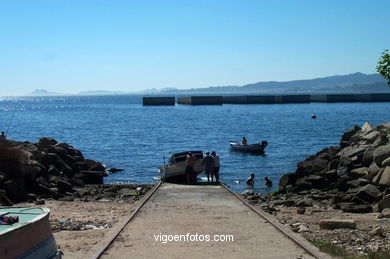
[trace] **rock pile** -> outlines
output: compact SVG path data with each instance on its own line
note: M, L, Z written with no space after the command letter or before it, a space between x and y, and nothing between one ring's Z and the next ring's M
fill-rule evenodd
M361 128L356 126L344 133L341 139L340 146L328 147L314 155L307 158L305 161L298 163L295 173L286 174L281 177L279 184L280 189L279 193L302 194L306 194L310 193L313 200L328 200L335 209L340 209L346 212L355 212L359 213L370 212L374 210L381 211L386 208L390 208L390 123L373 127L367 121Z
M38 143L24 142L2 139L0 143L0 201L5 205L9 205L13 202L17 202L31 200L35 200L39 197L59 198L68 195L73 195L74 187L81 186L88 184L102 184L104 175L106 177L105 167L100 163L89 159L85 159L80 151L65 143L58 142L54 139L45 137L40 139Z

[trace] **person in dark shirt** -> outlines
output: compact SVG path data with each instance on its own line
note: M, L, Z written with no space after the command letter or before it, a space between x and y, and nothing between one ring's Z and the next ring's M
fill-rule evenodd
M190 151L187 155L186 160L186 169L185 169L187 180L187 184L189 184L194 183L194 182L196 179L196 175L194 172L194 167L196 160L197 160L195 156L194 157Z
M214 160L212 156L211 157L209 152L206 152L206 156L202 159L201 164L203 168L204 166L205 173L207 177L208 182L210 182L210 176L214 167Z
M268 177L264 177L264 181L265 181L264 185L267 187L272 187L272 182Z
M253 173L251 173L249 178L246 179L246 184L252 186L253 186L255 181L254 182L255 174Z

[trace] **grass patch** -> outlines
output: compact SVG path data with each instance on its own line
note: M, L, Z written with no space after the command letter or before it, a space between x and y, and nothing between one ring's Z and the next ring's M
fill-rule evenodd
M346 259L390 259L390 252L389 250L385 251L371 251L366 255L354 255L350 254L344 249L330 243L318 240L313 242L312 242L315 246L319 248L322 252L326 253L332 256L339 257Z
M320 251L324 252L330 255L345 258L347 258L347 256L350 256L345 250L334 245L330 243L318 240L317 240L313 242L314 245L320 249Z

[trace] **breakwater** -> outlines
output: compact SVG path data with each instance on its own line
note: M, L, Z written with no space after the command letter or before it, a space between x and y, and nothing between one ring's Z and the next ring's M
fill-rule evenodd
M390 93L376 93L374 94L323 94L301 95L249 95L227 96L185 96L177 97L177 104L190 105L211 105L234 104L278 104L299 103L322 102L328 103L343 102L386 102L390 101ZM168 105L175 105L175 97L144 97L143 101L143 105Z

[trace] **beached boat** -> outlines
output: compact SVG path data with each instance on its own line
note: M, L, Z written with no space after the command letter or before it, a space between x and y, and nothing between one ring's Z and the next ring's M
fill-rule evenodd
M267 147L268 143L267 141L262 141L261 143L249 144L241 144L240 142L230 141L229 142L230 146L232 150L237 151L247 152L260 153L264 152L264 149Z
M164 180L170 182L177 182L186 181L186 176L185 172L186 164L186 158L188 153L191 152L197 159L194 166L194 170L196 174L200 174L203 171L201 165L201 161L203 157L202 151L187 151L183 152L174 154L169 158L168 163L159 167L160 176L161 180Z
M25 258L29 259L42 258L61 258L61 254L58 249L51 231L49 220L49 209L45 208L0 207L0 212L1 220L17 219L17 222L9 225L0 225L0 258Z

